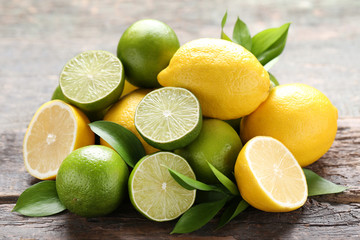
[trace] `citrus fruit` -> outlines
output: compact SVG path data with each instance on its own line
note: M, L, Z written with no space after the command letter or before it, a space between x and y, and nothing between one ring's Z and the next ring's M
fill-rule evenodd
M261 210L269 212L285 212L294 210L300 207L306 202L307 196L307 185L305 176L299 164L291 153L282 143L275 139L270 137L263 137L259 136L252 139L245 144L238 157L235 164L234 173L239 190L244 200L254 207Z
M117 55L124 65L126 77L129 82L134 85L145 88L154 88L160 86L157 80L158 73L168 65L171 58L176 51L180 46L178 39L174 31L166 24L160 21L151 19L145 19L136 22L126 29L119 41L117 51Z
M23 143L23 151L24 163L27 170L34 177L42 180L55 178L59 167L61 163L69 153L76 149L87 145L94 144L95 139L94 134L88 126L89 121L85 115L78 109L60 100L53 100L44 104L37 110L30 123L26 132Z
M234 129L224 121L215 119L204 119L201 131L198 137L188 145L183 148L175 150L175 153L180 155L187 160L194 171L198 180L208 183L218 183L218 180L209 167L207 162L211 163L216 168L225 175L232 179L232 174L237 157L241 149L242 145L240 138Z
M122 91L121 97L122 97L135 90L139 88L135 86L130 83L125 79L124 84L123 93Z
M61 100L65 102L70 104L70 103L66 98L63 93L60 87L60 85L58 85L55 89L51 98L51 100Z
M317 89L304 84L285 84L273 88L267 100L263 103L252 113L242 119L240 129L240 135L243 142L246 142L256 136L270 136L282 142L292 153L303 168L317 160L328 151L334 141L337 130L337 124L338 112L327 97Z
M134 119L136 108L140 101L144 98L146 94L152 90L146 89L137 89L123 97L116 103L112 106L104 117L104 120L114 122L121 125L129 130L137 136L143 145L147 155L155 152L159 150L150 145L146 142L144 140L138 132L135 127L134 123ZM100 144L111 147L106 141L101 138L100 140Z
M202 124L202 115L200 105L196 97L189 91L183 88L165 87L153 91L147 94L140 102L137 107L135 114L135 127L143 138L151 145L157 148L165 150L172 150L186 146L196 138L200 132Z
M169 66L159 73L158 78L159 83L163 86L183 87L191 91L200 101L204 116L224 120L235 119L249 114L253 111L267 98L270 85L269 75L253 54L238 44L229 41L218 39L205 38L195 40L187 43L181 47L174 55L170 62Z
M169 168L189 177L195 179L195 175L187 161L181 157L170 152L158 152L144 157L136 164L136 165L130 175L128 185L129 193L131 202L136 209L147 218L156 221L169 221L177 218L193 205L195 198L196 190L187 190L180 185L173 179L168 170Z
M127 166L122 158L113 150L105 146L91 145L75 150L66 157L60 166L56 180L56 188L60 200L68 210L80 216L87 217L95 217L105 215L115 210L120 204L126 193L127 184L129 173Z
M91 50L79 54L67 62L62 71L60 77L60 86L63 93L68 101L82 110L89 112L99 111L109 106L118 100L122 92L124 84L124 73L122 64L118 58L109 52L98 50Z

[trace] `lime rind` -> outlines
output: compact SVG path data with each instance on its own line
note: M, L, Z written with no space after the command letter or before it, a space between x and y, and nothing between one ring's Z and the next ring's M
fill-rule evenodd
M106 108L117 100L120 96L122 92L124 84L124 73L122 63L116 56L109 52L100 50L91 50L79 54L67 62L62 71L60 77L60 87L66 99L74 105L85 111L97 111Z
M169 221L175 219L181 215L192 206L195 200L196 190L187 190L177 183L171 176L168 170L170 168L187 176L195 179L195 174L185 159L180 156L170 152L159 152L143 157L135 166L130 175L128 184L130 200L134 207L143 215L149 219L160 222L165 221Z
M146 95L138 105L135 114L135 126L138 131L145 141L154 147L165 150L172 150L186 146L194 140L199 135L202 125L202 114L200 104L196 97L187 89L175 87L164 87L153 91Z

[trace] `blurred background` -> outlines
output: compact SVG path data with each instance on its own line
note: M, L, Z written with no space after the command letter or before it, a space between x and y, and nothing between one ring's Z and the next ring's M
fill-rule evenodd
M231 0L178 0L174 1L150 0L106 0L100 1L78 0L69 1L65 0L42 1L36 0L0 0L0 117L0 130L13 129L24 131L37 108L43 103L49 100L58 82L59 73L66 62L81 51L98 49L110 51L115 54L118 42L124 30L134 22L144 18L154 18L167 23L176 32L181 44L191 40L203 37L219 38L221 29L220 24L224 13L228 10L228 20L224 30L228 35L232 35L232 29L238 16L247 24L252 35L271 27L278 27L287 22L291 22L287 43L278 63L271 70L281 84L297 82L305 83L315 87L325 93L339 110L339 117L353 116L360 117L360 69L358 63L358 57L360 53L360 0L264 0L260 1L254 0L241 1Z

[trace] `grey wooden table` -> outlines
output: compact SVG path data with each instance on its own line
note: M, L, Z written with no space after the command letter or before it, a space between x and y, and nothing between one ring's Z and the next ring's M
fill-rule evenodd
M360 238L360 96L360 71L358 57L360 53L360 0L305 0L297 1L275 0L222 1L218 0L134 1L92 1L86 0L74 1L0 0L0 175L0 239L107 239L111 238L162 239L172 238L183 239L243 239L264 238L335 239ZM278 63L273 67L272 72L281 83L301 82L316 87L327 95L339 111L339 128L336 140L329 152L310 168L329 180L351 187L345 193L320 197L313 197L299 210L289 213L266 213L253 209L248 209L221 230L214 231L218 217L199 231L184 235L168 235L175 222L155 223L145 219L127 204L108 217L87 219L68 213L42 218L28 218L10 212L21 192L37 181L27 174L22 162L22 140L29 121L38 107L49 99L58 82L59 73L66 61L81 51L99 49L116 52L117 43L123 31L134 21L144 18L153 18L166 22L175 30L182 44L190 40L202 37L219 37L221 18L227 9L229 16L225 31L230 34L237 15L247 23L252 35L266 28L279 26L286 22L291 22L287 45Z

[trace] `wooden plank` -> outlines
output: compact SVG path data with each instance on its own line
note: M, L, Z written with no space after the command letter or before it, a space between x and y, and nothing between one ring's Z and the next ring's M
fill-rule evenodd
M163 239L173 238L188 239L248 239L265 237L270 238L296 238L303 239L316 238L320 239L333 238L341 239L348 238L360 238L360 178L359 174L360 160L360 153L358 147L360 140L360 118L342 118L338 120L339 125L337 136L332 148L317 162L309 167L320 175L336 183L345 185L350 188L343 193L309 198L305 206L298 210L288 213L267 213L251 208L247 210L222 229L214 232L219 218L218 216L202 229L191 234L179 235L168 235L176 222L156 223L146 219L136 212L128 202L123 204L118 210L109 216L98 218L86 219L67 212L53 216L41 218L29 218L10 212L19 194L29 186L37 181L26 173L22 162L21 147L24 131L8 131L0 133L0 150L2 173L0 177L0 238L10 238L42 239L65 238L95 239L99 236L105 239L110 238Z

